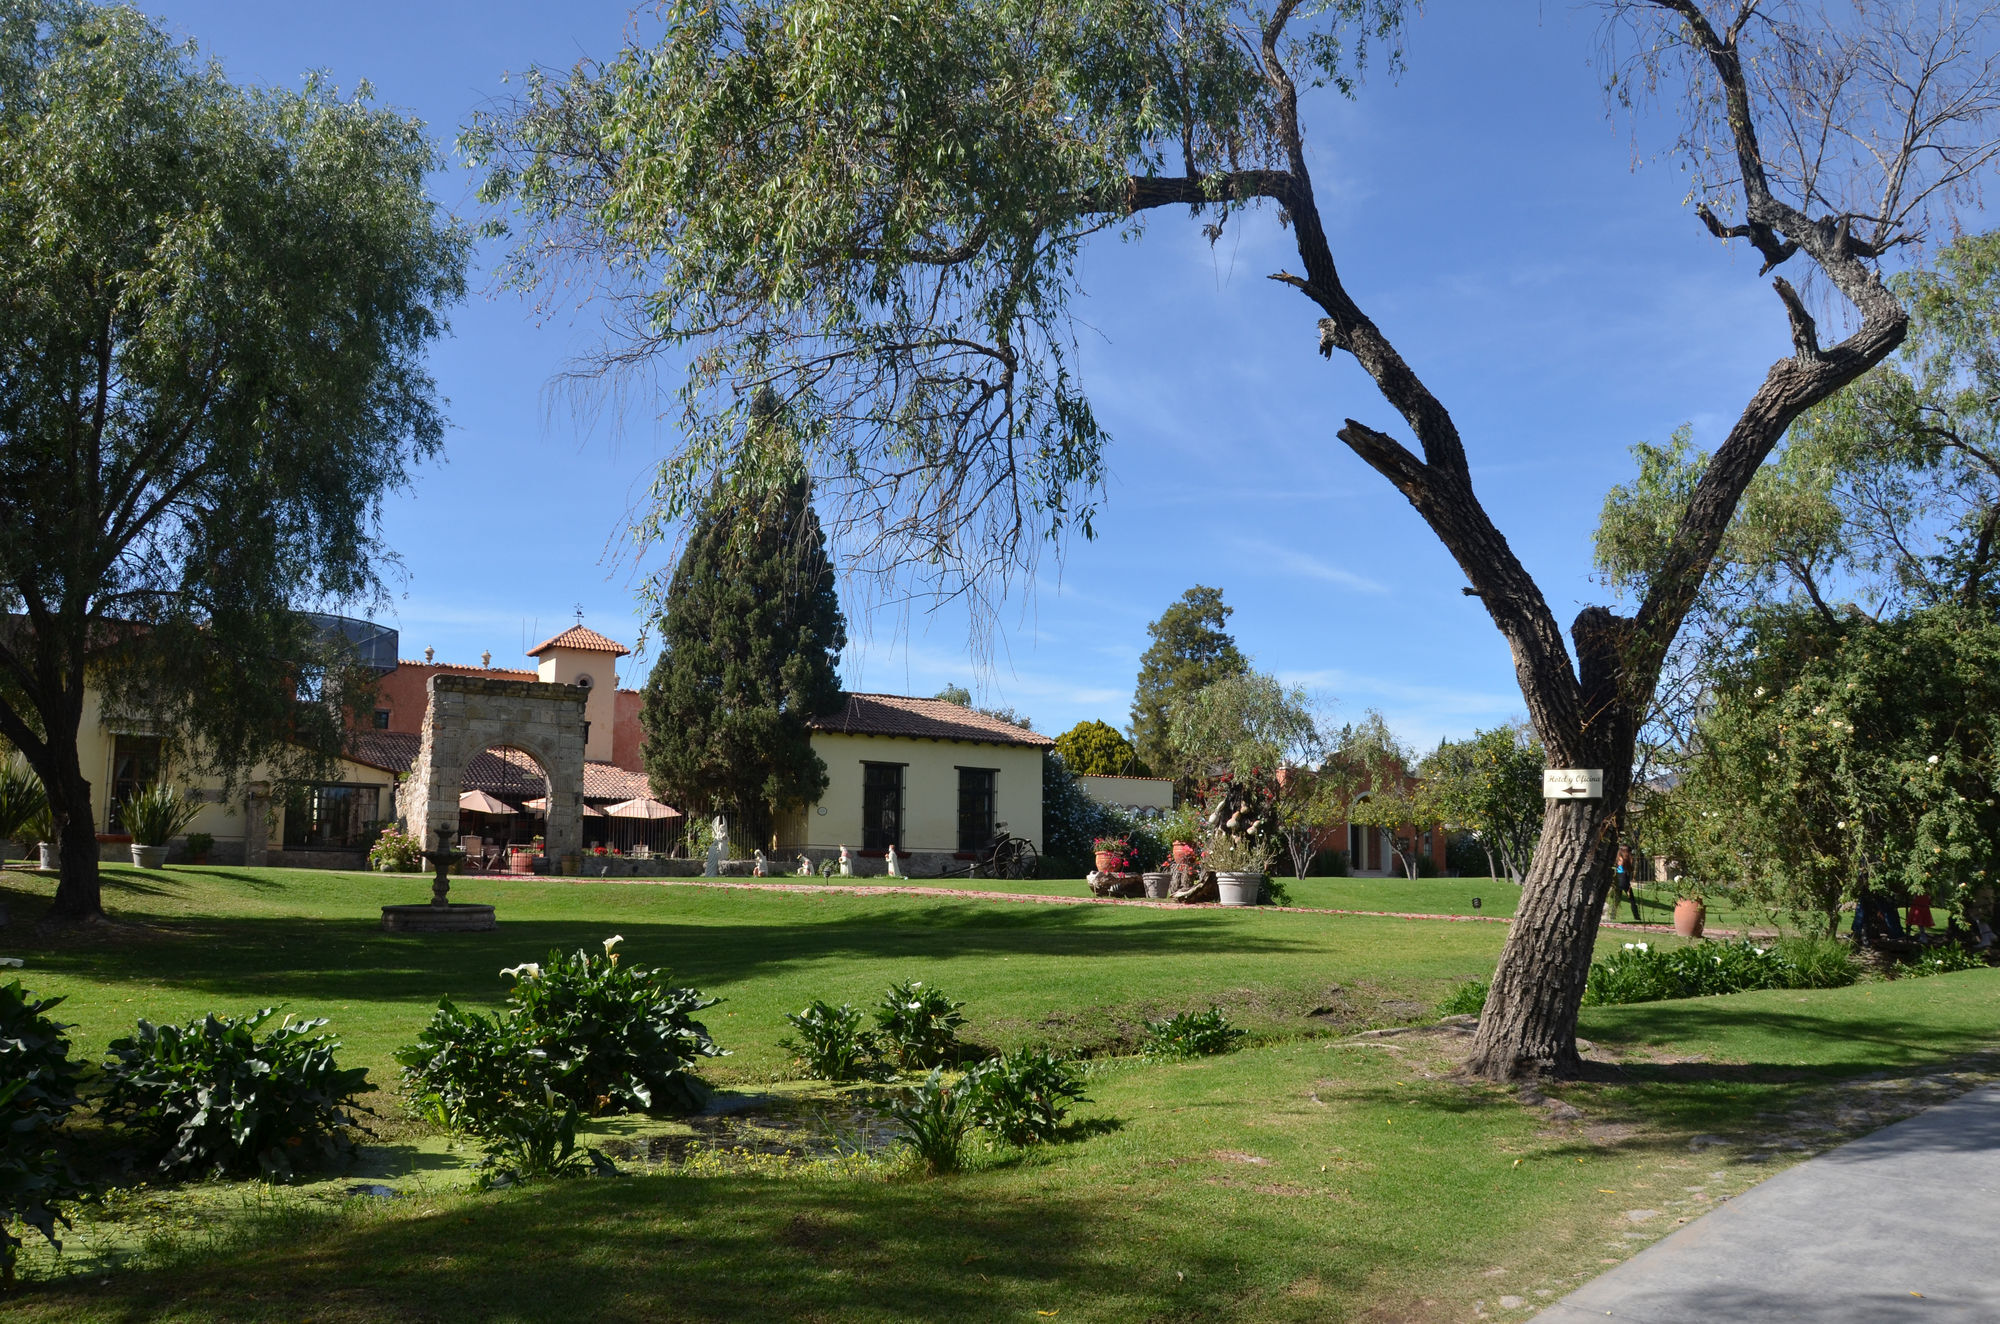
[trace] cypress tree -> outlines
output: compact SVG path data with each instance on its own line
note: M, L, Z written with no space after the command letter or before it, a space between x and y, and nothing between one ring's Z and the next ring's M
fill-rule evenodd
M847 638L822 528L811 504L811 482L794 452L768 484L719 490L696 519L668 589L661 621L662 652L645 686L641 714L645 769L656 790L693 817L728 813L737 842L769 846L775 814L817 801L828 784L826 766L810 746L809 720L838 712L843 702L835 664ZM767 426L771 408L762 403L752 429Z

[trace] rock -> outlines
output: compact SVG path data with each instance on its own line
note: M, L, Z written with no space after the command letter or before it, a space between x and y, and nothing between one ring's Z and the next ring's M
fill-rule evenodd
M1498 1298L1498 1304L1501 1308L1510 1310L1522 1308L1526 1303L1522 1297L1511 1295L1504 1295Z
M1631 1222L1640 1223L1647 1221L1659 1215L1659 1211L1650 1209L1637 1209L1626 1211L1624 1216Z

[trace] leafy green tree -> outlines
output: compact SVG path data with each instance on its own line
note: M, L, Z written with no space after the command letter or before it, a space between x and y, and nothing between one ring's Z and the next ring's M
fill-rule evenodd
M1948 602L1881 623L1853 613L1831 624L1810 608L1773 609L1747 628L1742 646L1717 672L1712 704L1699 727L1700 754L1675 792L1670 840L1685 868L1697 876L1740 883L1772 906L1834 926L1842 903L1869 894L1888 899L1927 892L1938 905L1993 923L2000 855L2000 622Z
M728 813L737 840L769 846L775 814L816 802L828 785L826 766L810 746L810 720L838 712L844 703L836 668L847 637L823 530L812 507L810 479L796 462L786 482L719 489L692 527L662 604L661 652L642 694L643 759L651 783L684 811L696 814ZM765 444L782 444L775 413L766 413L751 424L772 435Z
M102 914L90 783L78 753L86 682L180 737L179 757L229 774L261 762L283 777L315 773L339 750L357 675L298 609L366 598L379 591L377 519L384 495L405 483L410 464L437 451L445 424L422 357L463 288L469 236L428 200L425 173L443 163L418 124L310 79L301 93L243 89L131 7L14 0L0 17L0 437L0 736L23 755L45 786L62 861L52 917L73 922Z
M1380 829L1388 833L1399 866L1412 881L1419 876L1417 834L1435 819L1423 785L1414 775L1416 760L1379 711L1370 710L1361 722L1342 728L1321 776L1331 790L1337 790L1343 805L1343 817L1352 824Z
M1690 169L1697 216L1719 240L1745 240L1773 268L1806 269L1841 303L1843 337L1830 345L1790 281L1773 282L1793 343L1757 384L1675 521L1631 617L1589 606L1567 631L1476 495L1466 441L1446 406L1343 282L1368 254L1340 257L1317 204L1302 108L1319 85L1351 93L1369 52L1399 54L1405 0L1159 3L1154 0L667 0L657 40L530 85L521 104L477 121L466 141L488 168L485 197L512 205L525 225L510 274L525 289L608 272L638 318L606 361L666 352L685 370L685 435L658 488L667 513L697 505L713 472L740 469L733 422L712 406L767 380L811 407L808 446L873 564L951 594L1007 582L1055 539L1092 529L1107 442L1078 372L1076 304L1083 247L1185 208L1213 239L1257 210L1275 211L1300 268L1272 275L1299 298L1301 343L1348 356L1371 378L1410 440L1352 418L1335 435L1401 493L1442 542L1511 648L1530 723L1558 766L1605 769L1603 799L1553 803L1472 1050L1471 1068L1494 1079L1581 1067L1573 1035L1642 725L1658 675L1746 486L1790 423L1895 351L1908 320L1879 265L1993 162L1984 9L1823 6L1811 0L1607 0L1607 88L1617 106L1644 115L1657 95L1680 119L1667 136ZM1140 756L1157 765L1158 708L1134 720Z
M1131 718L1132 741L1140 759L1151 767L1185 769L1187 753L1175 745L1171 729L1173 705L1187 700L1213 682L1246 673L1250 666L1225 627L1234 609L1224 604L1220 588L1193 586L1146 628L1152 641L1141 660Z
M1081 721L1056 738L1055 748L1071 772L1082 775L1152 776L1148 766L1138 760L1134 747L1117 729L1100 720Z
M1508 725L1477 732L1464 741L1444 741L1415 768L1422 784L1423 818L1474 832L1491 861L1496 855L1514 882L1522 882L1534 852L1545 809L1542 788L1545 754L1529 729L1522 725Z
M986 707L975 705L971 691L963 686L949 684L932 697L1003 721L1025 730L1034 730L1031 717L1018 713L1012 706Z

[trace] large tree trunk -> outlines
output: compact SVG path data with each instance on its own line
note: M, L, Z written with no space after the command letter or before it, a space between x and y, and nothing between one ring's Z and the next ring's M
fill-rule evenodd
M47 744L43 767L37 768L47 792L61 852L59 884L47 919L58 922L73 923L103 918L103 912L95 825L91 805L91 783L83 776L78 749L81 712L66 736L53 730Z
M1581 1062L1574 1044L1578 1013L1616 852L1617 827L1625 804L1622 792L1614 802L1608 768L1605 800L1552 801L1546 806L1541 840L1523 887L1522 897L1497 968L1468 1061L1468 1070L1487 1079L1503 1080L1572 1072Z

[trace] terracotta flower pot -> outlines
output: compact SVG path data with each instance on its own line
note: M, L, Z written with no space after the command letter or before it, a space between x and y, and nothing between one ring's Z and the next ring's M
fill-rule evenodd
M1196 849L1191 844L1177 841L1172 845L1172 853L1175 861L1185 863L1190 862L1196 857Z
M1122 863L1122 856L1116 851L1096 851L1095 856L1095 863L1097 871L1101 873L1114 873L1119 871Z
M534 870L535 854L532 850L517 849L511 851L509 857L509 865L511 873L520 874L532 874Z
M1676 933L1685 938L1697 938L1702 935L1705 921L1705 904L1700 898L1682 898L1676 901L1673 924Z

